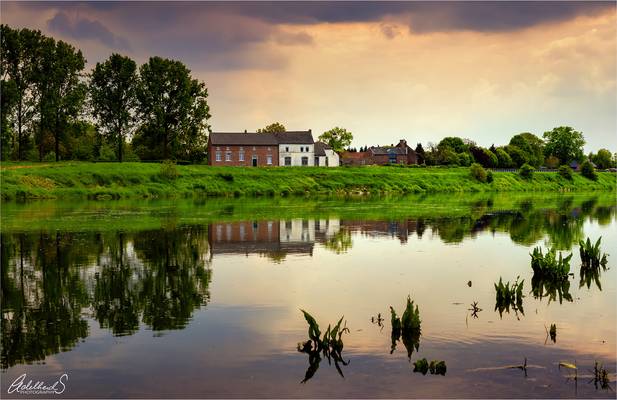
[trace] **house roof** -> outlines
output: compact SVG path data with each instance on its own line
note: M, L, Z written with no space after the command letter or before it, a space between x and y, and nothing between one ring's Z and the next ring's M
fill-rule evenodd
M375 155L383 155L396 154L403 155L407 154L406 149L407 148L397 147L372 147L368 150L370 151Z
M313 144L314 142L311 131L289 131L285 132L275 133L274 134L279 144Z
M270 133L248 133L240 132L236 133L224 132L212 132L210 135L210 141L212 145L278 145L276 137Z
M313 139L311 131L294 131L275 133L219 132L212 132L210 135L210 141L212 145L267 145L290 144L313 144Z
M350 152L346 151L342 153L341 157L344 159L362 159L367 157L369 153L365 152Z
M326 156L325 150L330 150L331 148L330 146L323 142L319 141L314 143L314 152L315 156Z

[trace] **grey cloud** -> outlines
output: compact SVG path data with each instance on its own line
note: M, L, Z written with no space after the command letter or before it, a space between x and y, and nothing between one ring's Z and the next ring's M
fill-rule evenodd
M98 21L79 17L72 19L64 12L57 12L55 16L50 19L47 23L48 27L51 31L76 40L85 39L89 39L98 41L111 48L126 50L130 48L128 41L124 38L114 34L108 28Z

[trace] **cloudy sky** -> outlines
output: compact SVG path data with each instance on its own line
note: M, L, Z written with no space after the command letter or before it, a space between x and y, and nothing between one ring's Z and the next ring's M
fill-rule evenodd
M585 133L588 152L605 146L617 151L617 18L615 2L592 3L562 2L538 3L390 2L261 2L205 3L161 2L19 3L1 2L2 22L15 27L35 28L82 48L90 67L117 51L141 63L155 55L182 60L209 87L213 131L254 130L276 120L293 130L310 129L317 134L338 125L354 132L354 145L390 144L404 138L413 143L437 142L446 135L466 136L485 146L506 143L513 134L529 131L539 135L555 126L570 125Z

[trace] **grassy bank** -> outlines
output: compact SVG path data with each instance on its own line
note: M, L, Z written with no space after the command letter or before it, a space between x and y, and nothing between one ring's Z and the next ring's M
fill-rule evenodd
M212 167L200 165L176 166L177 178L161 173L161 165L145 163L106 163L63 162L45 164L3 163L0 170L2 200L21 199L64 198L160 198L206 196L256 196L368 193L372 194L405 193L530 191L573 191L616 190L616 175L612 173L599 173L598 181L592 181L577 174L571 182L555 173L536 173L527 181L514 172L495 173L493 183L480 183L471 177L468 168L415 168L381 167L330 168L306 167L252 168Z

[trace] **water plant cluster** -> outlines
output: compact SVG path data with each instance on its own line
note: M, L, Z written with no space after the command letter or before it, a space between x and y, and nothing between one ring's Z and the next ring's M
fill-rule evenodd
M511 307L517 314L519 310L524 316L523 303L523 288L524 280L519 282L519 276L514 283L507 282L505 285L500 277L498 284L494 284L496 292L496 301L495 310L498 310L501 318L504 311L509 312Z
M557 258L557 250L553 247L544 255L540 247L536 247L531 254L531 266L534 272L534 276L537 275L553 279L567 279L570 269L570 261L573 255L571 254L564 258L561 252L559 254L559 258Z
M350 333L345 323L341 326L344 317L340 318L336 325L332 326L329 324L322 337L318 322L308 312L301 310L308 324L308 332L309 340L304 342L298 343L298 351L309 355L309 367L306 372L305 377L301 382L304 383L313 377L317 371L323 355L328 360L329 365L333 360L336 369L341 376L344 377L339 364L346 365L349 363L343 360L342 353L344 345L342 338L344 333Z
M605 267L607 263L607 254L601 252L600 247L602 237L599 237L597 241L593 245L589 237L586 241L579 241L579 251L581 259L582 264L582 268L597 268L601 266Z
M447 367L445 361L441 361L433 360L429 363L425 357L414 362L414 368L413 372L418 372L426 375L429 371L431 375L440 375L445 376L447 371Z
M418 352L421 333L421 319L420 319L418 306L414 304L410 296L408 296L405 310L403 313L401 318L398 317L396 312L392 306L390 307L391 315L391 324L392 328L391 337L391 354L395 351L397 340L401 339L407 351L408 358L410 359L414 349Z

